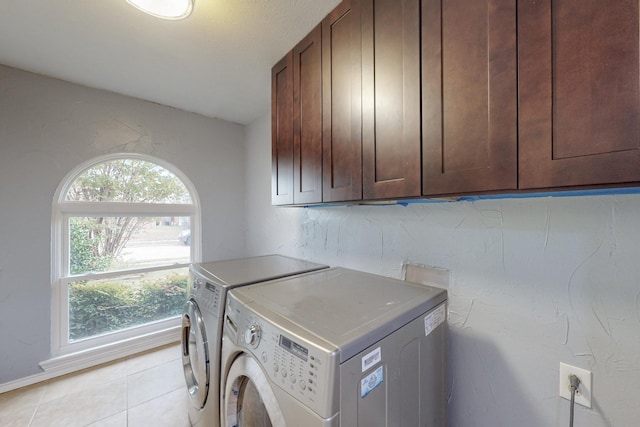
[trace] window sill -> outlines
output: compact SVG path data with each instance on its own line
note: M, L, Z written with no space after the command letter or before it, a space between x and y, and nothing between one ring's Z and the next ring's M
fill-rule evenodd
M105 345L100 346L74 353L64 355L49 359L40 363L40 367L46 372L60 372L59 376L67 373L108 362L180 340L180 336L181 326L176 326L155 332Z

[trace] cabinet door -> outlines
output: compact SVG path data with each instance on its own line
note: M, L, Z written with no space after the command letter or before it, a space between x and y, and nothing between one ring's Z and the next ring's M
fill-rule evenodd
M512 189L517 188L517 93L516 0L422 0L423 167L423 195L454 194Z
M520 175L520 187L525 189L619 183L640 181L639 117L640 110L639 89L639 15L638 0L524 0L518 2L519 23L520 129L519 155Z
M414 197L421 196L420 120L420 0L362 0L362 14L363 152L363 199Z
M293 78L293 56L291 52L272 68L272 190L272 205L278 205L293 204Z
M358 0L345 0L322 21L323 113L323 202L358 200L362 198L362 119L361 110L362 104L361 95L362 91L361 76L361 17Z
M294 189L293 198L295 204L322 203L322 73L321 26L318 26L293 49L294 113L294 138L293 177Z

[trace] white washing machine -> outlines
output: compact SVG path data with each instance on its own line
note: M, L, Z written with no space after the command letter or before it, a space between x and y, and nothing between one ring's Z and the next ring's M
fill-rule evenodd
M233 288L322 269L328 267L324 265L278 255L268 255L259 257L194 264L190 268L188 287L188 299L184 307L182 322L182 356L185 379L187 384L189 419L193 426L218 427L220 418L219 408L220 358L222 325L227 291Z
M221 427L310 427L331 426L354 427L403 426L442 427L446 425L445 395L446 341L446 290L410 283L346 269L336 268L231 290L227 299L221 359Z

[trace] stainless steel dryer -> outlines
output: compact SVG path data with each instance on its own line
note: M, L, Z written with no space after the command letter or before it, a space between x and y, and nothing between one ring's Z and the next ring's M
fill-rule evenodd
M188 288L188 300L185 305L182 321L182 355L184 371L188 394L189 418L193 426L201 426L214 427L219 425L219 413L220 353L222 326L227 291L232 288L327 268L327 266L278 255L268 255L259 257L194 264L190 268Z
M429 286L410 283L346 269L336 268L232 290L228 295L222 346L221 426L325 427L330 426L354 427L403 426L440 427L445 426L446 291Z

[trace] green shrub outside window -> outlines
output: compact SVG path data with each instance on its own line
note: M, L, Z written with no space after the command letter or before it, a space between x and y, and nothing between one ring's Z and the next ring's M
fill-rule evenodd
M118 280L100 281L93 282L87 281L80 281L69 284L69 303L70 321L69 340L76 340L110 332L114 330L120 330L180 315L185 301L185 295L187 283L187 275L175 273L165 278L153 280L143 280L133 286Z

